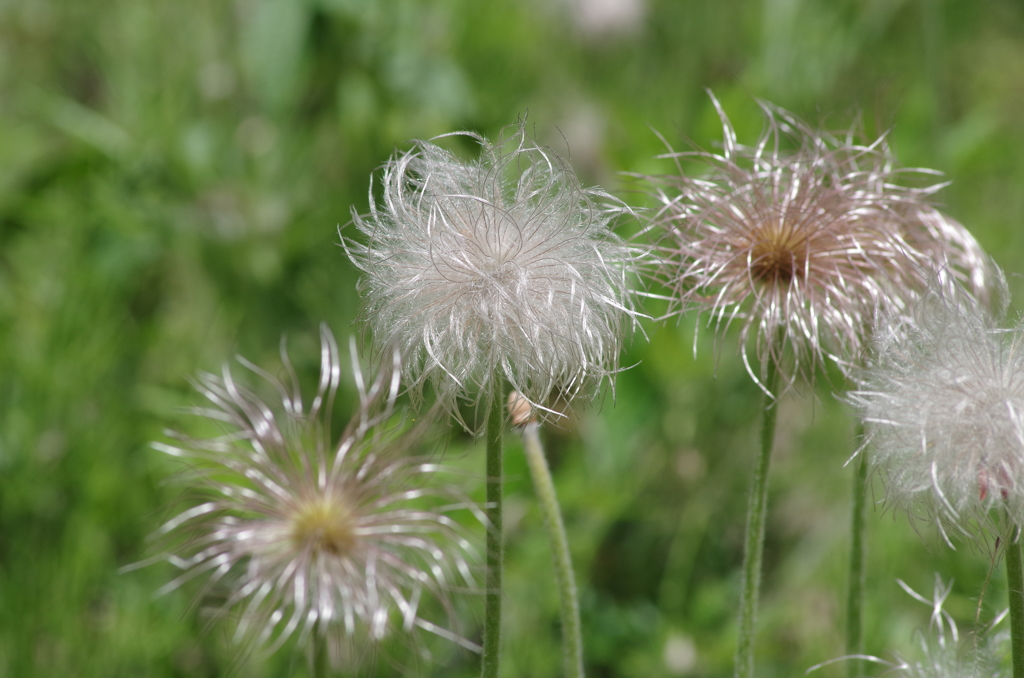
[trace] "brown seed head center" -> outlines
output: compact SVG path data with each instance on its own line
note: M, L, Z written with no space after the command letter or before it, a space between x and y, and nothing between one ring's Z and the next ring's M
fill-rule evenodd
M340 497L318 497L300 505L291 519L292 530L291 534L294 544L299 548L307 548L314 553L335 556L342 556L352 551L356 544L355 521L352 512Z
M803 234L783 221L766 223L755 230L748 246L750 275L755 279L769 284L776 283L786 284L804 275L804 265L809 255L807 239Z

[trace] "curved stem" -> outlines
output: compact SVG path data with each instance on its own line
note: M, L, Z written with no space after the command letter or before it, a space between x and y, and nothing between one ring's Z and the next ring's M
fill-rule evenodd
M760 452L756 462L749 496L743 566L743 577L739 617L739 633L734 675L738 678L754 678L754 643L765 533L769 470L777 413L777 399L766 394ZM772 362L768 369L764 386L769 393L776 394L779 377L778 368Z
M496 376L490 402L486 431L486 515L488 522L486 546L485 604L482 667L481 678L497 678L499 674L501 642L501 624L503 545L502 525L503 471L502 431L504 420L503 381Z
M556 580L559 592L563 640L563 658L566 678L584 678L583 651L578 598L567 537L553 482L540 440L538 422L529 422L523 429L524 449L552 551Z
M853 489L853 506L851 530L850 564L847 597L846 651L848 655L863 655L863 606L865 586L866 559L865 550L867 477L868 473L868 450L862 450L856 462ZM862 664L861 660L854 659L849 661L849 673L851 677L860 675ZM863 423L858 420L855 437L859 441L863 436Z
M1021 546L1018 540L1018 529L1015 523L1007 515L1006 520L1008 526L1003 537L1007 576L1011 634L1012 678L1024 678L1024 572L1022 572Z

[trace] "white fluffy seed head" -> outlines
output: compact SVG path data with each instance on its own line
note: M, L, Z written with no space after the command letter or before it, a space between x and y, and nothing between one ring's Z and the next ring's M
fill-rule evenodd
M438 485L438 466L409 455L419 436L395 418L393 407L398 385L398 364L365 383L353 351L353 366L361 403L339 439L332 443L330 416L341 370L337 346L329 331L323 328L320 385L308 407L304 402L286 354L281 350L289 380L284 383L243 359L239 361L269 382L279 401L268 401L236 382L227 366L221 376L201 374L196 386L209 405L194 412L226 429L215 438L193 438L172 432L175 444L154 444L159 449L186 461L186 483L196 502L162 526L157 535L168 543L163 558L183 571L162 590L174 590L194 578L205 578L203 593L219 594L223 600L214 614L235 618L235 639L246 650L273 652L292 637L305 646L315 633L335 665L372 654L377 641L397 630L425 629L475 649L473 645L421 615L421 599L437 598L447 610L452 585L474 586L469 566L474 551L462 528L448 513L461 507L471 508L447 485Z
M1018 525L1024 523L1024 324L1012 329L999 329L993 314L972 296L949 285L935 288L907 316L890 316L876 329L875 350L859 380L860 388L848 396L865 422L872 464L882 471L889 501L914 515L935 519L943 530L952 526L956 532L976 532L976 521L988 522L991 509L1007 512Z
M975 650L968 647L945 647L922 642L923 647L920 658L913 660L899 658L892 663L892 668L880 674L891 678L1002 678L1010 676L1002 668L999 655L988 645Z
M931 607L931 618L927 632L919 632L918 637L920 650L916 659L897 657L896 662L887 662L892 668L882 674L908 678L1000 678L1007 675L1002 669L1000 651L1006 643L1006 635L994 630L1006 613L1001 614L987 629L975 629L973 638L961 639L959 630L952 616L943 606L952 589L952 581L945 585L936 573L933 599L929 600L914 591L902 581L896 580L906 592L917 600Z
M735 322L740 325L740 349L751 376L758 382L771 361L781 367L788 383L828 358L847 371L861 359L869 342L866 336L877 311L907 309L938 272L970 286L982 296L989 278L985 257L976 241L960 224L938 211L928 200L942 185L911 186L935 172L897 168L884 137L864 146L853 132L840 137L813 130L782 109L762 103L767 128L754 147L738 145L733 127L715 98L725 137L721 154L701 151L668 154L670 158L700 160L708 166L705 176L693 179L682 174L651 178L662 208L652 216L649 229L658 239L662 262L657 278L670 289L675 313L695 309L706 313L721 331ZM751 367L752 357L760 364L760 371Z
M822 663L808 670L808 675L820 668L837 662L866 659L885 667L877 675L908 678L1001 678L1008 675L1001 668L1002 651L1008 639L1006 634L994 631L1007 613L998 616L987 628L975 629L967 639L963 639L953 618L943 606L952 590L952 582L945 585L936 573L934 592L932 600L916 592L901 580L895 580L910 596L931 608L931 617L927 630L919 629L914 631L920 648L913 659L896 655L892 661L869 655L845 656Z
M379 348L401 350L412 393L419 394L430 383L441 403L457 416L460 397L478 405L491 399L495 380L502 380L540 409L553 390L572 398L616 373L625 330L636 317L630 279L640 252L616 236L611 225L629 209L601 190L583 189L567 162L530 140L522 123L495 145L472 133L458 133L482 146L479 160L465 161L434 143L420 141L387 163L383 173L383 200L366 215L353 214L361 239L342 238L350 259L365 273L360 285L364 300L363 318Z

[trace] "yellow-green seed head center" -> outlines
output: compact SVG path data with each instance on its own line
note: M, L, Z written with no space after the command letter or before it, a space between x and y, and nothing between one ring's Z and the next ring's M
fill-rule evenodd
M797 230L783 222L770 222L763 225L755 231L749 245L749 258L750 274L754 279L767 283L789 283L793 278L802 276L804 263L808 255L808 240Z
M353 514L344 501L337 497L319 497L301 504L292 517L292 539L297 548L308 549L315 554L341 556L349 553L354 549L357 539L355 532L356 525Z

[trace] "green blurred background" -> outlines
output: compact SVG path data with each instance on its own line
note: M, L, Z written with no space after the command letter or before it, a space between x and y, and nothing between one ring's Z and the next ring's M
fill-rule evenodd
M179 468L147 445L167 426L189 427L179 409L198 402L187 377L217 368L237 352L273 368L281 335L287 334L304 377L315 374L317 325L325 320L341 338L356 331L356 273L340 248L337 227L368 207L369 175L409 140L469 128L492 138L526 112L538 138L569 158L586 183L601 185L639 207L646 203L617 172L669 173L655 129L676 146L713 146L722 132L704 88L719 96L745 142L753 141L763 124L754 98L765 98L829 129L842 130L859 117L871 135L887 131L901 164L937 168L953 182L940 198L1006 270L1019 297L1024 247L1024 7L1009 0L718 0L236 0L4 0L0 5L0 676L305 676L306 660L294 651L238 663L225 626L212 625L191 602L198 584L155 599L153 592L173 574L166 564L119 573L153 552L147 540L181 490L168 480ZM588 670L592 677L730 676L746 490L761 402L727 337L716 354L706 329L695 361L692 318L647 328L629 347L616 392L563 429L545 431L580 581ZM841 654L850 472L841 465L853 449L849 416L822 380L783 401L773 479L759 650L761 677L799 676L808 666ZM897 576L929 596L935 571L957 580L947 608L968 627L990 564L985 548L948 550L930 530L876 508L870 521L867 645L871 653L913 652L913 629L927 627L929 610L896 587ZM557 611L546 542L517 443L509 436L506 677L560 676ZM365 675L473 676L477 657L423 638L420 647L385 648ZM445 457L482 475L480 444L452 432ZM1005 605L999 575L984 598L983 621ZM473 599L462 630L478 636L480 600ZM416 649L431 650L432 661L410 658ZM846 675L840 664L816 675Z

